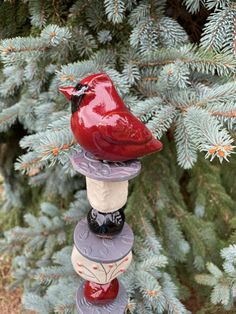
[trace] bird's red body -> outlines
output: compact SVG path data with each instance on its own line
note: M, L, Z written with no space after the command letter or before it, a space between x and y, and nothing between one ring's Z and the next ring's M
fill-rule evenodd
M137 158L161 150L163 144L156 139L143 123L136 118L127 108L117 92L110 78L105 73L98 73L85 78L79 83L80 89L82 85L87 88L81 97L76 96L76 90L74 87L74 94L72 87L60 88L60 91L65 94L67 98L71 100L74 107L71 119L71 128L74 135L79 144L87 151L91 153L99 159L110 161L123 161Z

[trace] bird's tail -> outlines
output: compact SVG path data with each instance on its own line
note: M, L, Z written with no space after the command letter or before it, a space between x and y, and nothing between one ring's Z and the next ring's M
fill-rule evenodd
M152 137L152 138L146 145L146 149L147 153L150 153L157 152L161 150L162 150L163 146L163 144L158 140L154 137Z

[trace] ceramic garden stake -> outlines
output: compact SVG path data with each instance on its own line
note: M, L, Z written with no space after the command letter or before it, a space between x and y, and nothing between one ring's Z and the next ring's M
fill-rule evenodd
M162 144L151 133L125 106L109 77L104 72L86 77L74 87L61 87L60 90L72 104L71 129L76 139L82 148L70 159L74 169L86 177L87 194L91 207L86 218L81 220L77 225L74 232L74 245L71 258L74 269L85 281L78 289L76 299L78 314L124 314L128 301L128 295L123 285L118 281L117 277L126 271L132 261L132 248L134 239L132 230L125 221L124 207L127 201L128 193L128 181L138 175L141 169L141 163L136 158L161 150Z

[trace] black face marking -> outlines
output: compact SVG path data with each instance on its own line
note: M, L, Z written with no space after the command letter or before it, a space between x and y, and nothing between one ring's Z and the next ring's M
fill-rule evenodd
M76 112L78 109L85 94L84 95L84 91L89 87L86 85L85 85L78 83L75 87L75 93L71 98L71 110L72 114ZM76 95L76 91L78 91L78 95ZM81 94L79 93L80 91L81 93Z

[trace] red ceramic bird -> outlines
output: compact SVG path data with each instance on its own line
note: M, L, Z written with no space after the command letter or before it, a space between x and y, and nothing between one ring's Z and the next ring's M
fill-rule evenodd
M158 151L162 149L162 143L156 139L143 123L134 116L127 108L117 92L110 78L104 72L86 77L74 87L62 87L58 89L62 92L71 103L72 107L71 128L76 139L83 149L91 153L97 158L101 160L114 161L123 161L137 158Z

